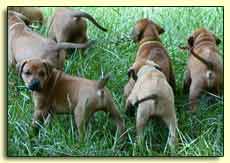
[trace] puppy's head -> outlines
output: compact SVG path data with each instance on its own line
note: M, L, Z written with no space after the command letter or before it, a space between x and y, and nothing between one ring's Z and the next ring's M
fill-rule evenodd
M156 39L159 39L159 35L163 33L164 33L164 29L157 24L152 21L148 19L142 19L138 21L137 21L132 31L131 38L132 36L132 38L135 42L139 42L145 37L152 37Z
M195 41L199 39L200 38L202 38L202 36L206 38L209 37L209 39L214 41L216 44L217 45L219 45L221 42L221 40L214 34L208 31L208 30L204 28L200 28L196 30L195 30L192 34L188 39L188 44L191 49L194 45Z
M38 92L42 90L47 82L50 76L52 71L52 67L51 66L47 61L38 59L32 59L30 60L25 60L17 64L17 69L19 74L25 83L26 86L29 90Z

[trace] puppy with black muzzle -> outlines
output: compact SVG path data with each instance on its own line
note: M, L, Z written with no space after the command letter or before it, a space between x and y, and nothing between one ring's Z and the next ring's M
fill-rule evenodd
M145 126L149 119L155 116L158 116L163 119L169 129L169 143L170 147L174 147L176 140L176 136L177 122L174 101L174 96L173 91L170 85L168 84L167 79L162 71L161 67L157 64L152 61L148 60L142 60L142 64L141 68L137 71L137 79L133 89L132 90L126 101L126 106L127 112L134 112L134 107L137 106L136 125L138 143L140 144L143 140L143 132Z
M129 78L132 76L136 76L134 75L130 75L133 74L137 74L140 68L140 63L138 63L143 61L141 60L149 60L153 61L160 66L167 80L173 89L174 94L176 90L176 86L175 79L171 62L170 58L167 51L164 47L160 39L160 34L164 34L164 29L157 24L152 21L148 19L142 19L138 21L137 22L134 27L132 33L133 40L139 44L139 47L136 56L135 62L132 67L132 68L128 70L129 81L128 82L124 88L124 97L127 98L132 90L133 87L135 83L135 78Z
M18 70L25 84L32 92L33 99L34 103L34 114L32 123L33 127L38 128L37 123L45 120L49 113L69 113L73 112L78 129L79 135L81 140L83 140L87 121L93 114L98 111L102 111L110 113L117 126L119 135L123 135L125 129L123 121L120 115L114 102L111 94L107 88L104 87L109 78L110 77L106 76L102 79L98 81L89 80L83 78L70 76L61 71L55 69L46 61L38 59L32 59L30 60L26 60L17 65Z
M207 90L217 95L220 95L221 89L223 86L223 66L222 59L218 53L218 49L217 45L219 45L221 41L211 32L204 28L196 29L188 39L188 46L182 48L189 50L190 54L188 60L187 69L185 73L184 88L184 92L189 92L189 97L190 111L194 113L197 109L198 98L203 90Z

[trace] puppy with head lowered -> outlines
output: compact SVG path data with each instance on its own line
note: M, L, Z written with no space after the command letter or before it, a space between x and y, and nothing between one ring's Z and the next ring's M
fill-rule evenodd
M63 69L64 65L64 61L66 56L66 52L62 49L75 48L84 48L89 47L90 43L79 44L69 43L61 42L63 43L56 43L55 41L46 38L33 31L29 28L28 28L24 22L24 21L28 20L28 18L21 14L13 11L8 11L8 54L9 52L8 59L9 65L14 66L18 63L26 59L36 58L45 59L49 61L53 67L60 69Z
M169 129L169 143L170 147L174 147L176 140L176 134L177 122L175 109L174 102L174 96L173 91L171 87L168 83L166 78L160 66L154 62L149 60L141 60L140 62L141 66L137 73L137 79L133 89L132 90L126 101L126 108L128 113L133 112L134 107L137 107L136 123L137 137L139 144L143 139L143 131L146 124L150 118L155 117L153 116L158 116L163 119Z
M131 69L128 70L128 75L130 79L124 89L124 97L128 97L130 93L131 92L135 82L135 77L140 68L140 64L141 60L151 60L153 61L161 67L162 71L166 77L167 80L172 87L175 93L176 88L175 79L172 67L171 61L166 50L162 44L160 39L159 36L160 34L164 33L164 29L152 21L148 19L142 19L138 21L137 21L132 32L132 34L133 40L139 44L138 53L137 51L135 62Z
M87 26L86 22L87 21L82 18L86 18L92 22L97 27L103 31L107 31L107 30L97 23L95 19L90 15L89 14L82 11L72 9L68 8L63 8L63 7L57 9L51 21L49 29L50 29L49 34L49 36L58 42L66 42L83 43L87 42L88 39L87 34Z
M220 39L215 36L215 35L204 28L199 28L189 37L188 42L188 46L184 48L187 49L191 52L188 59L187 70L185 74L184 87L185 92L189 90L189 97L190 111L192 112L196 111L197 107L198 99L201 94L202 90L206 90L210 91L215 94L219 95L223 84L223 65L222 60L219 54L218 55L218 50L217 45L220 44Z
M87 121L95 112L100 111L109 112L116 124L120 135L124 133L124 126L123 121L115 105L111 94L107 88L105 88L105 85L108 80L109 76L106 76L102 79L98 81L89 80L83 78L70 76L61 71L55 69L46 61L38 59L33 59L29 60L26 60L17 65L18 70L25 84L32 93L35 107L32 126L37 127L36 122L40 122L47 118L49 113L69 113L73 112L81 141L82 139L83 141Z

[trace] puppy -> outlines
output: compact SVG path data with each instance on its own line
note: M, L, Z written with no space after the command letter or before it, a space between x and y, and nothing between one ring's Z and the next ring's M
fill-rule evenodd
M100 29L103 31L107 31L107 30L97 23L95 19L90 15L86 13L81 11L77 11L69 8L60 8L58 9L57 9L51 21L50 25L50 29L49 36L58 42L66 42L83 43L87 42L88 38L87 37L87 26L86 22L83 18L83 17L88 19L95 25Z
M29 21L27 25L31 24L35 22L36 23L42 24L43 22L43 15L41 9L38 7L23 7L10 6L8 7L8 11L10 10L15 11L22 14L23 15L29 19Z
M124 130L124 126L123 121L113 101L112 96L108 89L104 87L108 80L108 76L98 81L94 81L78 77L73 77L53 68L49 63L43 60L37 59L32 59L30 60L26 60L17 65L19 73L28 89L32 91L33 98L35 107L34 110L34 115L32 125L37 128L36 121L40 122L47 117L48 113L69 113L74 112L74 115L76 123L81 140L84 138L85 129L87 120L97 111L102 111L110 113L117 126L119 133L123 134Z
M175 79L171 63L171 61L166 50L162 44L159 37L160 34L164 33L164 29L152 21L147 19L142 19L138 21L137 21L136 25L135 25L133 30L132 33L133 40L139 44L138 52L137 52L135 61L131 69L128 70L128 75L130 79L124 89L124 96L125 98L129 96L130 92L131 92L135 82L135 77L140 68L141 68L139 62L141 62L141 60L151 60L153 61L161 67L162 71L165 75L167 80L172 87L175 93L176 88Z
M88 47L91 43L78 44L68 43L62 42L64 43L57 43L54 41L50 39L45 38L37 33L30 30L26 25L23 20L27 20L27 18L19 13L9 11L8 16L8 47L9 57L8 61L10 66L14 66L18 63L26 59L35 58L45 59L49 61L53 67L60 69L63 69L66 52L62 49L73 48L84 48Z
M219 45L221 41L215 35L204 28L198 28L188 39L188 46L187 48L191 53L188 59L187 70L185 74L184 86L184 90L186 93L189 89L189 97L190 111L195 112L197 108L197 102L202 90L208 90L215 94L219 95L221 88L223 84L223 65L222 60L219 54L218 55L218 50L217 45Z
M172 148L176 141L176 132L177 124L175 108L174 101L174 96L173 91L170 85L168 84L167 79L162 71L161 67L152 61L148 60L143 60L144 65L137 71L137 80L134 87L131 92L126 101L127 112L133 112L134 106L137 107L136 126L138 142L142 142L143 138L143 131L146 124L150 118L154 116L158 116L162 118L166 124L169 129L169 144Z

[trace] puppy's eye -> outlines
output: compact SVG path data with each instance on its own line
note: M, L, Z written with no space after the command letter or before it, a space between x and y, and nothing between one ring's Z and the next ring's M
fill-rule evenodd
M25 74L26 75L28 76L32 74L30 71L26 71Z
M46 76L45 75L45 74L42 70L40 73L39 71L39 76L42 77Z

